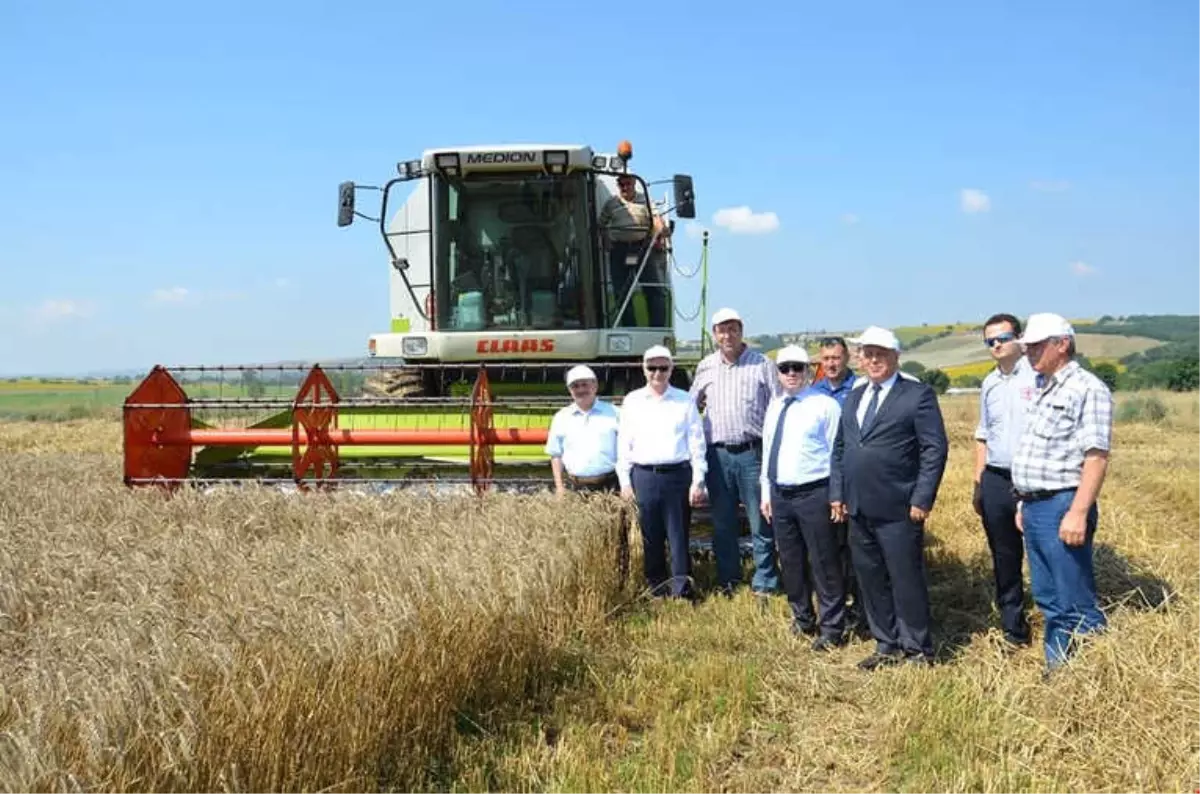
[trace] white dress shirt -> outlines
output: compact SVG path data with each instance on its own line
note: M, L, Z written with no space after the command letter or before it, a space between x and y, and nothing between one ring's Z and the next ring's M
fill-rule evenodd
M782 434L777 463L776 485L795 486L817 481L830 476L832 452L842 412L840 403L824 391L809 387L797 392L780 425L779 419L788 396L784 394L774 398L768 407L764 422L763 460L761 468L760 484L765 498L769 493L770 483L768 479L770 454L777 434Z
M619 421L617 474L622 488L631 488L631 473L633 465L667 465L690 461L692 468L692 485L703 487L706 470L706 445L702 420L694 402L688 392L669 385L661 396L646 386L629 393L623 401Z
M861 428L868 406L872 398L875 385L869 378L864 377L860 380L864 384L865 392L857 409L856 416L859 427ZM883 405L891 389L901 374L898 370L881 384L877 400L876 415Z
M551 457L559 457L567 472L577 477L594 477L614 472L616 465L619 410L610 403L596 398L590 410L586 412L573 402L558 411L552 419L545 448L545 452Z

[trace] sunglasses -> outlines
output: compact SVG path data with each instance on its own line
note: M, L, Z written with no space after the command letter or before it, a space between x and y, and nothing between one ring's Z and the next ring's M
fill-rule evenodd
M997 336L985 339L984 342L987 347L991 348L1001 344L1012 341L1016 338L1015 333L1007 332Z
M665 372L670 369L670 365L646 365L645 369L649 372Z
M837 336L832 336L830 337L822 337L819 341L819 345L822 347L827 347L837 345L844 347L847 346L844 338Z
M779 373L788 374L803 374L806 370L806 365L801 363L785 363L778 366Z

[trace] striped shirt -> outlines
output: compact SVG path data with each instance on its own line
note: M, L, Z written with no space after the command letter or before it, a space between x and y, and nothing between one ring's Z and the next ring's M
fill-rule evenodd
M1072 360L1052 376L1034 400L1012 462L1012 477L1015 490L1024 492L1056 490L1078 487L1085 453L1091 449L1109 450L1111 446L1112 422L1112 398L1109 390L1101 380Z
M704 358L697 367L691 390L694 399L704 395L705 407L703 418L707 444L737 444L761 439L766 410L773 396L782 393L775 365L769 358L746 345L734 363L727 363L719 350Z

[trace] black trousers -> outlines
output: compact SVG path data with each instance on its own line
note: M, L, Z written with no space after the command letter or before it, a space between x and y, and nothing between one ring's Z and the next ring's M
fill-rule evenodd
M870 628L880 653L933 656L930 604L924 559L924 527L907 519L896 521L882 521L852 514L850 521L850 539L854 565Z
M836 527L830 519L828 478L813 483L797 486L772 486L770 498L772 519L779 556L782 580L794 620L803 627L818 626L821 636L834 641L840 640L845 629L846 615L846 594L839 535ZM814 589L817 597L818 614L814 617L812 601Z
M645 578L654 595L664 595L669 590L671 595L679 597L692 595L689 519L689 493L692 475L691 464L684 464L666 471L634 465L631 474L631 482L637 503L643 544ZM670 576L668 580L668 565L663 546L670 546Z
M982 519L992 557L995 583L995 596L1005 634L1011 641L1026 642L1030 641L1031 631L1025 614L1022 569L1024 558L1024 540L1015 523L1016 499L1012 492L1011 476L1006 471L988 467L981 476Z

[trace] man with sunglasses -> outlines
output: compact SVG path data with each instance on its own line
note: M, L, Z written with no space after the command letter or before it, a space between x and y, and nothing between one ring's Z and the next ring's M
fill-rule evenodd
M817 635L811 647L815 651L826 651L845 643L846 592L840 550L840 539L830 516L829 483L832 451L842 410L835 398L807 386L810 357L802 347L786 346L776 356L782 394L771 400L764 422L764 447L769 451L761 479L762 499L760 508L764 518L772 523L780 558L780 569L792 616L792 633ZM814 589L817 597L818 611L814 616L812 601Z
M707 488L712 506L713 546L719 588L730 595L741 581L739 501L744 507L750 527L754 568L750 588L762 599L780 590L776 547L770 524L760 513L763 418L771 398L780 392L774 362L745 343L743 320L735 310L724 307L713 314L711 325L717 349L698 364L691 391L703 416L707 453Z
M1000 613L1004 638L1013 648L1030 644L1030 628L1025 611L1022 571L1024 560L1023 538L1016 524L1016 500L1013 490L1011 469L1013 455L1026 425L1026 417L1037 393L1036 372L1024 354L1018 339L1022 329L1020 321L1011 314L997 313L984 322L983 337L996 366L983 381L979 402L979 420L976 430L973 507L982 520L992 558L996 604Z
M645 576L654 596L661 595L667 589L668 579L664 543L670 547L670 592L672 596L689 598L694 594L691 582L689 535L690 507L699 506L705 500L706 446L700 414L689 393L669 384L673 363L671 350L657 344L644 352L642 361L648 384L629 393L623 401L618 428L617 473L624 498L636 501L643 542Z

